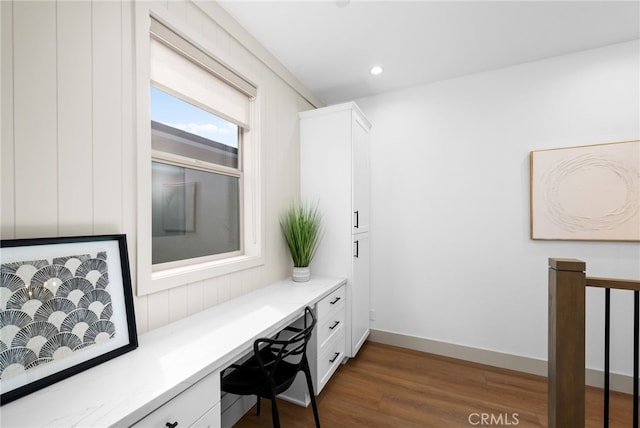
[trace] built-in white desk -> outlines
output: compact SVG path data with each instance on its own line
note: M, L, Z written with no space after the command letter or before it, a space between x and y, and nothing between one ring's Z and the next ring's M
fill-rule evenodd
M220 426L220 409L219 372L251 349L255 338L273 335L299 317L307 305L312 306L345 284L345 279L315 277L307 283L295 283L289 280L282 281L218 305L212 308L139 336L139 348L133 351L0 407L0 424L3 428L24 427L126 427L134 425L164 427L166 422L155 423L163 418L161 410L167 409L168 415L182 395L206 401L210 398L211 411L204 417L194 421L181 421L178 426ZM193 400L189 399L174 407L188 406Z

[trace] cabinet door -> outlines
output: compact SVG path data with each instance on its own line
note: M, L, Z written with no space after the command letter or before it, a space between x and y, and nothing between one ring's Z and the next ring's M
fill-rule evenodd
M356 234L354 238L353 279L351 283L351 297L350 301L351 311L351 343L350 345L351 357L355 356L369 334L370 326L369 316L370 306L370 255L369 251L370 243L368 234Z
M213 407L213 408L208 411L193 424L190 428L221 428L221 421L220 402Z
M178 427L189 427L198 422L197 428L220 426L218 421L216 424L216 417L219 421L220 415L220 409L215 407L219 403L220 391L220 372L217 371L200 380L184 391L136 423L131 427L138 428L174 426ZM199 420L204 414L208 414L206 418ZM214 413L207 413L212 409Z
M369 140L368 129L355 114L352 123L352 201L353 216L352 225L352 233L361 233L368 232L369 228L370 182Z

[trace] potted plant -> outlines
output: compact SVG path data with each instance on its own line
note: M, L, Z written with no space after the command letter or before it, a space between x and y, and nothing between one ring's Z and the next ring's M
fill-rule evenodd
M285 213L280 217L280 224L290 253L294 264L292 279L297 282L304 282L309 280L310 276L310 270L309 266L318 246L320 238L321 218L320 214L316 206L311 207L305 204L297 204L293 203Z

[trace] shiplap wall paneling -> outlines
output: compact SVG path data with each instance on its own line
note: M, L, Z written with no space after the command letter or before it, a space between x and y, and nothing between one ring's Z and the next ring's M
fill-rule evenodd
M93 131L92 108L92 2L57 2L57 42L56 46L57 60L57 127L59 179L58 183L59 221L59 232L60 236L71 235L87 235L93 233L93 150L92 137Z
M160 292L146 295L145 297L139 298L139 300L147 303L147 329L150 330L163 326L169 323L170 319L170 312L168 294L169 294L167 290Z
M187 308L188 306L188 285L177 287L168 290L169 306L169 323L185 318L188 314Z
M12 59L13 53L13 25L12 21L13 5L9 2L0 2L0 41L1 45L0 72L1 79L0 96L0 116L1 120L0 133L1 143L0 166L0 217L1 221L0 236L4 239L10 239L14 237L14 164L13 127L13 63Z
M93 149L94 211L93 216L94 234L122 232L123 177L122 162L122 108L123 104L122 83L123 78L122 67L122 2L92 2L93 12L92 18L93 36L93 132ZM132 187L135 183L126 183Z
M127 233L133 280L136 281L138 242L137 222L139 201L149 195L139 194L136 184L138 177L137 134L138 124L136 99L135 2L52 2L2 2L2 209L2 238L113 233ZM291 263L278 226L278 216L299 193L298 180L297 111L311 108L310 104L239 42L238 34L230 34L218 24L219 14L213 4L185 1L144 2L150 7L161 7L205 37L207 46L217 56L258 85L260 94L253 113L260 118L256 130L262 160L256 173L262 177L262 206L266 229L262 230L266 251L266 262L263 266L201 281L134 299L138 332L142 333L254 290L290 275Z
M13 6L14 68L14 145L15 215L17 219L15 233L16 237L56 236L58 229L58 167L57 132L56 41L56 4L52 2L15 2Z
M205 308L204 303L204 294L203 281L199 281L199 282L187 285L187 309L186 311L187 315L192 315L203 310ZM216 303L214 303L210 306L212 306Z
M130 257L129 261L134 291L136 286L137 273L137 202L137 151L136 126L135 77L134 60L135 56L134 43L134 5L130 2L123 2L122 7L122 86L122 104L121 108L122 128L122 175L123 179L122 196L122 214L123 222L121 231L126 234ZM143 319L136 313L138 327L146 331L146 312L142 310L138 311L145 316ZM142 305L138 298L134 296L134 304L146 309L146 304Z
M266 110L264 120L264 135L272 135L279 145L279 150L275 151L268 150L265 154L265 167L267 171L267 188L274 189L270 197L277 201L277 205L286 208L300 196L300 176L299 165L300 153L298 139L299 131L298 122L289 120L289 115L297 116L299 109L298 101L290 98L278 97L277 94L289 90L286 84L277 79L268 79L265 96L272 104L272 108ZM274 272L274 275L289 276L291 271L290 256L287 248L282 238L282 232L278 226L267 230L267 240L281 244L272 249L276 254L288 261L284 272ZM295 194L295 199L291 196Z
M229 276L222 276L220 277L208 279L203 281L203 291L206 308L222 302L229 300L230 290L230 280Z

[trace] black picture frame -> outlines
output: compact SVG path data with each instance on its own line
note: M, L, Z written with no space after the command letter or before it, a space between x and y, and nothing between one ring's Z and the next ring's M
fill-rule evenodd
M126 234L0 240L0 406L136 349L138 345Z

